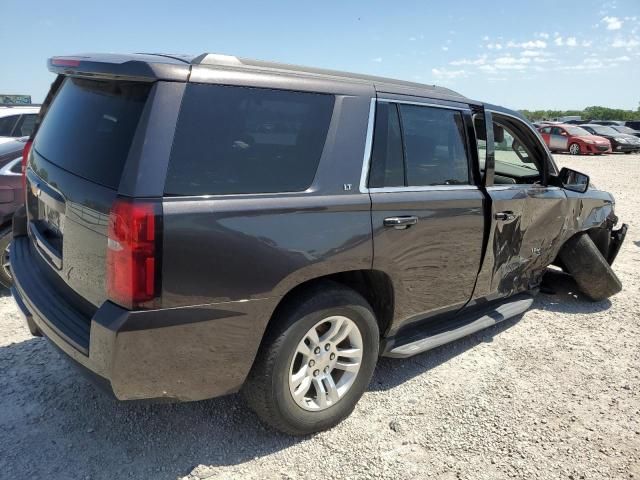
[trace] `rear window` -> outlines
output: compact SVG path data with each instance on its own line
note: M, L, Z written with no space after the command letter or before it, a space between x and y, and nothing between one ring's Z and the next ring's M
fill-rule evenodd
M113 189L117 189L134 134L151 87L150 84L116 81L98 81L68 77L63 83L56 95L37 133L34 149L48 161L78 176Z
M19 115L9 115L11 116L0 117L0 136L11 136L16 123L19 119Z
M200 195L287 192L304 191L312 184L323 149L333 111L334 97L330 95L256 88L202 85L195 84L187 86L177 127L165 187L166 195Z

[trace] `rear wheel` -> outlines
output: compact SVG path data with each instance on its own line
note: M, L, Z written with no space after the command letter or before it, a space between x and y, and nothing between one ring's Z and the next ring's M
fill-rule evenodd
M379 337L377 322L369 303L355 291L328 282L302 296L283 310L271 321L276 323L266 335L243 390L247 403L264 422L281 431L296 435L308 434L333 427L349 415L369 384L377 360Z
M573 155L579 155L581 152L580 145L576 143L572 143L569 147L569 153Z
M581 291L593 301L603 300L621 291L622 284L606 260L588 234L581 233L568 240L560 251L559 257L567 271L572 275Z
M10 247L12 239L12 230L10 227L0 231L0 253L1 257L0 264L0 284L8 288L12 286L13 282L10 261Z

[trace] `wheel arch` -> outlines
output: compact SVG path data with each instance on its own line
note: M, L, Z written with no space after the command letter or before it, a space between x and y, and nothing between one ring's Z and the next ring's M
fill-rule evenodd
M328 285L333 284L352 289L364 297L371 306L376 317L381 337L385 336L393 318L395 307L395 297L393 283L390 276L383 271L370 269L360 269L333 273L308 279L287 291L277 304L266 326L264 338L277 320L279 313L299 297L317 288L323 288L323 284Z

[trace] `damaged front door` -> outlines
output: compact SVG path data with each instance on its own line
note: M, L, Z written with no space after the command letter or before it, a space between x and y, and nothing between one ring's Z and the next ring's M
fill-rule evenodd
M510 115L486 111L484 121L476 122L476 129L491 125L486 131L486 156L488 160L484 166L484 185L491 204L487 246L473 298L496 298L505 297L538 285L545 268L552 262L560 247L558 243L565 224L568 205L564 191L556 186L548 186L546 181L550 168L555 168L549 161L547 151L533 131L526 123ZM481 157L485 152L479 151Z

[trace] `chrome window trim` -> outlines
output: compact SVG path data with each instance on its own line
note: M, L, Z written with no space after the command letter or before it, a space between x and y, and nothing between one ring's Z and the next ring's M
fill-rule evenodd
M490 109L485 109L493 114L502 115L514 119L518 121L524 125L532 132L533 132L535 137L538 138L539 142L543 147L543 149L547 154L548 163L552 167L549 173L557 176L559 171L558 170L552 155L549 149L544 141L541 141L540 133L529 124L521 118L515 115L511 114Z
M427 107L441 108L448 109L464 111L471 111L470 107L466 106L456 106L444 104L440 104L427 102L419 102L415 101L401 100L385 98L379 98L377 102L384 103L393 103L400 104L413 105Z
M379 193L402 192L432 191L461 190L475 190L479 188L475 185L471 184L467 185L452 185L420 186L386 187L368 188L367 181L370 168L376 109L376 103L385 103L404 104L447 109L465 112L471 112L470 107L460 106L455 106L439 104L383 98L372 98L370 105L368 123L365 144L363 164L360 181L359 191L362 193Z
M489 187L485 187L487 191L498 191L514 189L520 189L524 188L531 189L549 190L554 191L559 190L563 190L562 188L555 186L544 186L532 184L510 184L506 185L493 185Z
M418 192L441 191L464 190L472 190L476 191L480 189L477 185L435 185L433 186L414 186L392 187L377 187L369 189L369 193L384 193L407 192Z
M369 174L372 151L372 146L375 115L376 113L376 99L375 97L370 100L369 116L366 135L364 153L359 189L360 193L368 193L369 189L367 185L368 174Z

